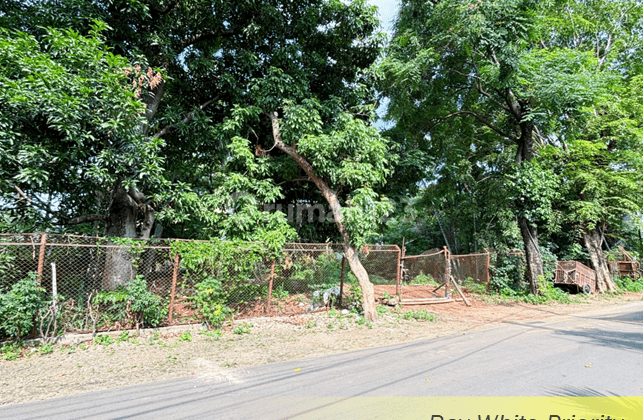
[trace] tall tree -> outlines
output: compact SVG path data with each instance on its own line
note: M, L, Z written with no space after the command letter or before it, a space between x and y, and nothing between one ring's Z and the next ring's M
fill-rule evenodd
M635 76L622 87L620 79L612 95L594 107L595 113L583 134L570 141L565 149L549 147L542 152L544 160L562 178L561 199L558 205L563 214L563 223L579 236L588 251L590 261L597 274L597 291L613 291L616 286L610 275L608 266L602 249L606 234L610 231L617 235L627 217L631 218L640 226L639 215L643 206L643 196L641 192L643 168L643 76Z
M103 185L118 182L121 190L133 190L133 183L143 178L162 184L162 158L158 155L162 142L157 139L146 140L139 129L144 108L136 96L160 77L153 73L151 79L146 73L130 68L127 60L110 53L104 43L103 32L106 28L101 22L96 22L87 38L71 30L50 29L39 40L23 32L0 31L0 46L5 53L0 59L0 181L5 222L32 220L47 224L72 225L106 220L104 215L90 213L98 207L107 206L109 197L104 195ZM132 207L142 206L145 213L147 205L144 200L137 200ZM78 217L68 217L79 212L89 213ZM141 228L149 231L150 225Z
M462 149L486 147L488 153L512 156L513 164L506 159L499 171L504 174L511 174L525 181L548 175L529 163L537 157L537 148L546 143L559 144L576 131L594 97L601 95L605 88L605 81L593 52L563 45L563 41L569 41L569 35L557 30L553 36L546 23L561 12L558 8L575 2L554 2L550 4L529 0L501 0L473 2L466 0L449 0L438 2L402 2L394 38L391 44L388 57L382 66L386 91L391 97L389 115L411 133L428 141L463 142ZM513 206L524 245L527 263L527 275L531 291L536 293L538 278L543 275L543 263L538 244L538 227L544 203L529 194L529 182L519 182L523 189L515 194ZM463 135L451 125L454 119L461 119L476 130L475 136Z

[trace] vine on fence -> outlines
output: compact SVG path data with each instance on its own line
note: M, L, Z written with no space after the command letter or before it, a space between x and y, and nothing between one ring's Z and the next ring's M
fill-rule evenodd
M238 241L229 241L213 240L208 242L191 242L179 241L171 243L171 253L179 253L181 268L185 271L182 287L186 293L193 284L192 295L186 297L193 302L204 322L212 327L219 327L223 321L234 313L233 307L267 295L266 281L269 275L270 261L279 258L280 254L277 249L271 248L262 243L250 243Z

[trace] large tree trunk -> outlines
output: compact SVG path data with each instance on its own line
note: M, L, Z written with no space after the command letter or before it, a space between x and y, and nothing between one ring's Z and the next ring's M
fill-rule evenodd
M148 239L155 219L154 211L151 206L144 204L145 196L133 187L127 189L118 181L114 188L109 208L109 215L107 219L105 235L109 237L131 238ZM103 288L111 290L120 285L125 285L135 277L134 261L128 247L110 247L106 249L105 272L103 283ZM140 228L140 234L137 236L137 216L140 208L144 213L143 222Z
M361 262L356 248L351 243L350 236L343 222L343 217L342 208L336 192L331 189L325 181L315 175L312 165L301 155L297 151L294 147L287 145L281 140L277 113L275 112L269 115L272 124L273 136L275 142L275 146L290 156L304 171L310 179L314 183L330 206L337 227L342 237L345 257L349 264L350 269L357 279L362 291L362 304L364 312L364 316L367 320L374 321L377 319L373 284L370 282L368 274Z
M526 277L531 293L535 294L539 292L538 283L539 277L544 275L542 256L539 248L538 241L537 227L524 217L519 217L518 222L524 245L526 261ZM533 136L534 124L530 121L521 121L520 126L521 134L519 139L518 150L516 156L516 160L519 164L530 161L533 157ZM527 105L520 106L526 109Z
M539 277L544 276L543 263L538 244L537 228L531 225L527 219L519 216L518 221L524 244L526 264L526 277L529 284L530 293L534 294L538 293L538 281Z
M591 230L585 229L583 233L583 239L589 254L592 267L596 272L596 290L600 292L609 291L615 291L617 287L610 275L608 265L604 257L602 246L602 236L596 228Z
M111 237L132 238L136 238L136 227L137 205L126 189L119 182L115 187L110 204L106 228L106 236ZM124 285L133 279L135 275L132 258L126 247L108 247L106 251L105 269L103 281L103 289L112 290L120 285Z

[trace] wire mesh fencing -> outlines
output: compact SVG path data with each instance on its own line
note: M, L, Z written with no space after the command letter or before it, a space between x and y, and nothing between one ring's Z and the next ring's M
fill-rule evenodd
M238 317L265 315L289 315L303 313L310 309L311 300L330 289L344 288L345 295L356 282L345 259L342 244L310 244L288 243L278 252L267 252L262 244L164 239L142 241L68 235L22 234L0 234L0 292L4 293L21 280L34 275L47 296L57 296L62 328L67 331L98 331L138 326L138 319L132 316L132 293L139 293L131 285L137 281L156 300L150 301L160 313L154 318L162 325L199 322L201 317L197 310L199 297L216 298L226 310ZM360 251L359 256L372 281L378 284L395 284L398 278L400 250L396 245L367 245Z
M484 285L488 291L490 280L490 253L474 253L476 254L456 255L451 255L451 274L462 283L466 283L471 282L475 284Z
M442 299L448 299L450 294L453 280L469 287L474 287L481 291L478 285L482 286L488 291L490 279L490 252L476 254L458 255L452 255L446 247L441 250L435 249L429 250L420 255L406 256L401 257L402 269L402 275L397 289L403 303L412 304L420 304Z

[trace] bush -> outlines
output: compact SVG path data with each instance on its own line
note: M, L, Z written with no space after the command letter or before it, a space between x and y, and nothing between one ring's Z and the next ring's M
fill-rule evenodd
M490 280L490 290L495 291L501 295L509 297L518 295L520 291L525 268L522 255L497 254L495 264L491 267L492 273Z
M626 292L635 292L633 293L643 292L643 280L641 279L634 281L628 277L619 277L615 282L619 289L620 290Z
M469 277L463 281L462 284L463 288L466 288L470 293L477 294L481 295L486 293L487 289L486 285L481 283L477 283L472 277Z
M221 281L215 278L209 277L196 285L197 292L192 299L201 316L208 327L218 329L223 323L227 319L233 314L233 311L225 305L227 297L223 291Z
M137 325L145 326L146 325L154 327L159 325L166 314L167 308L162 304L162 300L160 296L155 295L148 291L146 282L143 277L139 275L126 286L120 286L112 291L103 291L97 294L91 301L96 304L108 305L110 314L105 317L107 322L131 320Z
M437 286L439 285L430 274L424 274L421 270L420 274L415 277L410 283L412 285L430 285Z
M29 334L34 327L36 318L40 311L46 308L50 303L46 295L45 289L40 286L38 282L36 273L30 272L27 278L21 280L14 284L8 292L4 294L0 294L0 329L7 337L19 339Z

